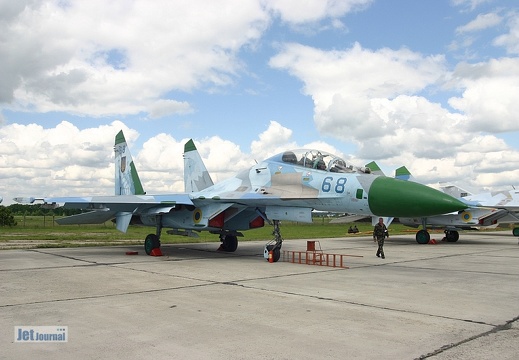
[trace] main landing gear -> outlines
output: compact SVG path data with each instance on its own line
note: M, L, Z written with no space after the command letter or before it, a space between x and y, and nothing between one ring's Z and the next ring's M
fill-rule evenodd
M155 234L150 234L146 236L144 245L145 251L147 255L151 255L152 251L155 249L160 249L160 245L161 245L159 238L160 237Z
M426 224L427 226L426 218L422 218L422 225L423 229L418 231L416 234L415 239L416 237L416 242L420 244L425 244L429 243L430 239L430 235L427 229Z
M159 215L156 218L156 223L157 225L156 230L156 234L150 234L146 236L144 246L145 251L147 255L152 255L152 254L157 248L160 253L160 245L161 247L160 239L162 228L162 217L163 216Z
M147 235L145 239L144 246L145 251L147 255L153 255L153 251L157 249L160 250L161 243L160 239L162 228L162 216L158 215L156 219L156 233ZM228 252L233 252L237 250L238 244L237 236L235 234L227 233L221 233L220 238L221 244L218 250Z
M265 247L264 252L264 258L270 261L268 257L272 256L272 262L276 262L279 261L281 254L281 248L283 240L280 231L279 220L273 220L274 232L273 230L274 239L269 242ZM272 254L269 253L272 252Z
M230 234L221 234L220 237L221 244L217 251L221 251L230 252L235 252L238 246L238 243L237 236Z
M420 230L416 233L416 239L417 243L421 244L425 244L429 243L430 239L430 234L429 234L424 225L424 229ZM458 231L454 230L444 230L445 236L444 240L448 242L457 242L459 239L459 235Z
M420 230L416 233L416 242L420 244L425 244L429 243L430 239L430 235L428 231L424 229Z
M448 242L457 242L459 239L459 235L458 231L452 230L446 230L444 231L445 235L445 240Z

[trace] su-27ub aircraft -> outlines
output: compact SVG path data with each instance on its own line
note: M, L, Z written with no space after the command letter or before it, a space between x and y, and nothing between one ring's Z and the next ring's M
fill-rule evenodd
M241 231L261 227L267 222L274 227L274 239L267 244L266 250L273 252L273 261L279 260L282 243L280 221L312 222L312 210L353 213L371 216L426 217L465 209L467 205L453 197L421 184L371 174L369 169L354 167L341 158L323 151L308 149L288 151L275 155L224 181L214 184L193 141L189 139L184 148L184 171L185 193L151 195L145 194L122 131L115 136L115 196L50 197L44 198L15 198L16 202L31 203L42 201L48 207L55 207L61 204L66 208L89 210L88 212L56 220L60 224L78 224L101 223L115 218L117 230L126 232L130 224L138 224L155 227L156 231L146 237L144 245L147 255L159 248L162 229L167 227L169 234L195 236L201 231L207 231L219 235L221 242L220 250L231 252L237 250L237 237L243 236Z
M445 233L445 239L449 242L456 242L459 238L459 230L470 230L495 225L498 223L515 223L519 222L519 191L504 191L492 193L490 192L478 194L473 194L454 185L450 184L445 184L441 186L442 191L465 202L469 207L463 210L454 213L432 216L426 218L406 217L399 218L399 221L404 225L417 227L421 225L425 227L436 228L443 228ZM405 180L416 181L406 167L403 166L395 170L395 178ZM426 243L430 240L423 236L419 237L417 234L417 242L422 243ZM513 236L519 236L519 227L513 227Z

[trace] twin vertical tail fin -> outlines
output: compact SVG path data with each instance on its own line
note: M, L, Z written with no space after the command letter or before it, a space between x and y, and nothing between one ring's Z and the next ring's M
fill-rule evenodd
M443 192L456 198L462 198L468 196L473 195L472 193L456 185L448 183L442 183L441 182L440 187Z
M114 151L115 153L115 195L144 195L145 193L122 130L115 137ZM189 140L184 147L184 175L185 191L187 193L200 191L214 185L210 175L193 141Z
M200 191L214 185L210 175L192 139L191 139L184 145L184 176L185 192L188 193Z
M370 169L370 173L375 175L386 176L375 161L371 161L371 162L365 165L365 167ZM377 221L378 223L378 218Z
M401 167L395 170L395 178L398 179L406 181L410 181L417 182L408 169L404 166Z
M145 193L127 144L122 129L115 137L114 151L115 153L115 195L144 195Z

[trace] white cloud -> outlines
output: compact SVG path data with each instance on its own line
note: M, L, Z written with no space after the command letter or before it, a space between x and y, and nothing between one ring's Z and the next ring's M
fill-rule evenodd
M452 4L456 6L463 6L467 7L471 10L475 9L481 5L486 3L490 3L494 0L451 0Z
M485 14L480 14L472 21L465 25L459 27L455 30L459 33L463 33L472 32L483 30L497 25L502 22L502 17L495 13L489 13Z
M460 97L452 97L448 103L454 108L465 113L470 119L472 131L502 132L519 130L519 124L516 117L519 112L519 103L518 99L519 89L519 58L502 58L500 59L492 59L485 63L471 64L462 63L458 65L452 75L453 80L450 84L464 90Z
M505 47L507 52L510 54L519 54L519 13L512 12L508 21L508 25L510 30L509 33L498 36L494 41L493 44L497 46L501 46Z
M113 193L113 138L118 131L123 129L129 142L137 137L137 132L126 127L123 123L116 121L111 124L80 130L69 122L64 121L54 128L46 129L37 124L23 125L13 124L0 127L0 177L2 181L0 188L3 193L13 195L8 198L18 195L35 195L44 196L51 195L106 194L108 186Z
M187 114L193 112L193 109L188 102L181 102L173 100L158 100L150 105L149 108L150 118L158 118L169 115L176 114L182 115Z
M355 9L365 7L374 1L372 0L313 0L305 1L304 4L297 0L264 0L266 6L281 17L283 21L295 24L313 22L329 17L334 18L340 17L349 12Z
M345 51L325 51L296 44L287 44L280 53L271 59L270 65L276 68L286 70L304 82L304 92L313 98L315 107L315 120L317 128L324 133L348 141L359 137L365 140L376 137L387 131L386 124L381 124L378 116L374 111L377 99L392 98L401 94L419 92L439 80L444 73L444 58L440 56L423 56L406 49L397 50L383 49L376 51L364 49L358 44Z
M253 141L251 145L251 152L256 158L259 161L270 156L274 155L287 149L297 147L292 139L292 135L293 131L283 126L279 123L275 121L270 121L269 128L259 135L259 139L257 141Z
M201 1L186 3L157 3L141 0L129 2L123 0L107 2L99 1L77 1L64 3L59 1L29 2L27 6L12 9L6 21L0 23L0 31L4 40L0 52L0 73L2 80L0 88L0 101L11 103L13 108L29 108L39 111L66 111L79 114L100 115L156 111L154 103L171 89L190 90L208 85L219 86L231 83L243 65L235 57L240 48L257 40L268 24L269 17L258 1L250 0L241 1L239 7L232 1Z

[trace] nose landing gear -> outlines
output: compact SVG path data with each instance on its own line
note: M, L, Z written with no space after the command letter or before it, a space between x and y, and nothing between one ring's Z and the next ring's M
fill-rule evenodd
M280 231L279 220L273 220L274 232L273 230L274 239L269 242L265 247L264 252L264 258L270 262L275 262L279 261L281 254L281 248L283 240ZM272 252L272 261L269 260L270 252Z

